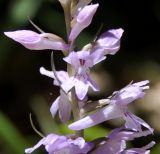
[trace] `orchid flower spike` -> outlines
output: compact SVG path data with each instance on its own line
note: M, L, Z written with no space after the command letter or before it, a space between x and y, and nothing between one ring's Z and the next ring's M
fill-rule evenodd
M33 31L27 30L17 30L19 31L5 32L4 33L5 35L17 42L21 44L25 47L32 50L42 50L47 49L56 50L60 50L64 51L68 50L69 46L65 43L63 39L56 35L48 33L45 33L39 34Z
M117 118L122 118L126 121L125 126L127 128L137 131L142 131L142 126L146 128L152 132L153 134L153 129L144 121L140 118L134 115L133 113L129 112L127 105L137 99L143 97L145 93L143 92L144 90L149 88L150 87L146 85L150 82L147 79L146 81L142 81L137 83L131 84L122 89L114 94L111 98L111 103L107 106L92 114L87 116L82 119L75 122L69 125L69 128L75 130L79 130L83 129L96 125L105 121Z

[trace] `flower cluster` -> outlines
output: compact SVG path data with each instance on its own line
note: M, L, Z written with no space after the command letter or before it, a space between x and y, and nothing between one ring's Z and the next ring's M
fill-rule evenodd
M129 104L145 95L145 90L149 89L148 85L149 81L147 80L135 83L131 83L120 90L115 92L107 98L93 102L87 98L87 94L90 87L95 92L100 90L98 84L94 81L90 75L91 68L98 63L106 59L107 55L115 55L120 48L120 41L124 30L121 28L109 30L103 33L91 42L78 51L75 50L75 41L79 35L85 28L89 26L100 4L90 4L92 0L59 0L64 10L68 39L65 43L64 39L54 34L48 33L39 33L28 30L21 30L10 32L5 32L5 35L18 42L28 49L35 50L43 50L47 49L54 50L60 50L64 55L63 59L67 65L67 71L62 70L56 71L53 65L52 71L47 70L43 67L40 68L40 73L53 79L53 84L60 87L60 94L52 104L50 109L53 119L58 111L59 113L59 117L62 123L67 123L71 118L71 114L73 114L73 123L69 124L68 128L76 131L75 134L66 136L54 134L50 134L43 138L33 147L25 150L26 153L31 153L40 146L44 144L46 151L50 154L117 154L129 154L133 153L142 154L146 154L150 153L149 149L155 144L154 140L147 145L141 148L135 148L127 149L127 142L143 136L151 135L153 134L153 130L146 122L129 111L128 106ZM125 121L124 126L114 129L111 133L104 137L92 141L86 142L82 132L87 128L102 123L102 122L117 118L121 118Z

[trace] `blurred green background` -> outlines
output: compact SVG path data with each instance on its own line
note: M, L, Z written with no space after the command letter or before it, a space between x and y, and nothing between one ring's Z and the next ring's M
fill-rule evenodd
M52 85L52 80L39 74L39 68L43 66L50 70L50 51L31 51L26 49L20 45L3 35L3 31L10 31L22 29L28 29L36 31L34 27L28 21L27 17L29 17L42 29L46 32L54 33L66 38L65 26L64 24L63 11L57 0L0 0L0 11L1 9L0 20L0 85L0 154L9 154L13 153L20 154L24 153L24 149L36 143L41 138L32 130L29 118L29 113L32 113L32 119L37 128L45 134L53 132L61 133L65 134L70 133L66 126L62 126L58 121L58 117L53 121L49 112L49 107L59 93L58 88ZM101 32L111 29L122 27L124 30L124 34L122 38L120 51L115 56L108 56L107 60L95 68L92 74L101 86L102 92L96 95L90 91L90 97L94 99L103 98L108 96L115 90L120 89L131 81L137 81L149 79L151 88L146 94L144 99L132 104L130 109L144 119L155 129L155 135L146 139L138 140L132 143L137 147L141 147L151 140L155 140L157 144L152 150L151 154L160 154L160 148L159 140L160 136L160 50L160 0L136 0L132 1L122 0L95 0L94 3L99 2L100 6L90 27L84 30L82 34L78 37L77 45L79 49L93 38L102 23L103 25ZM100 136L106 135L110 129L120 126L120 121L106 122L99 127L94 127L87 130L86 135L87 139L93 139ZM62 60L62 54L59 52L55 52L55 61L57 70L65 68L65 64ZM44 150L38 150L37 154L43 154Z

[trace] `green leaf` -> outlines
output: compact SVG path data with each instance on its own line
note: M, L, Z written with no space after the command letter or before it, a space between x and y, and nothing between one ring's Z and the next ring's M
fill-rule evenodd
M85 130L85 138L88 140L92 140L100 137L104 137L107 136L108 132L108 130L107 129L100 126L96 126L86 129Z
M0 111L0 137L3 142L7 145L7 149L9 149L13 153L20 154L24 153L24 149L28 146L28 144L26 140L24 138L19 132L17 129L7 117L7 116Z
M59 126L60 130L63 135L74 134L76 132L74 131L69 129L68 126L69 125L61 124Z
M90 140L90 141L100 137L104 137L107 136L108 132L108 130L100 126L93 126L95 127L88 128L84 130L84 135L86 140ZM64 135L72 134L76 133L74 131L69 129L68 126L69 125L60 124L62 125L59 125L61 133Z
M151 148L151 153L154 154L159 154L160 150L160 144L156 144L153 148L152 150Z

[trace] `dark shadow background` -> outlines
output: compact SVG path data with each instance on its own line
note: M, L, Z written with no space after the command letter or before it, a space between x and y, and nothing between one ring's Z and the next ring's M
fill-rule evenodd
M4 36L3 32L21 29L30 29L36 31L27 19L27 15L44 31L57 34L63 37L66 37L63 13L60 4L55 0L0 0L0 8L1 12L0 17L0 89L0 109L16 126L19 131L25 136L30 136L34 133L30 125L28 113L33 112L31 103L37 98L41 97L46 101L49 107L59 93L57 88L52 85L52 80L40 75L39 68L43 66L50 70L50 51L30 51L15 42ZM160 44L160 0L136 0L132 1L124 0L98 0L92 3L100 2L100 6L90 27L83 31L83 33L79 38L79 48L92 38L99 28L101 23L104 23L101 32L120 27L124 29L124 34L122 38L120 51L115 56L108 56L108 58L101 66L101 70L107 73L111 79L109 85L109 90L97 96L90 96L96 99L101 97L108 96L113 91L121 88L133 80L136 81L148 79L150 80L151 89L153 89L144 101L140 103L140 108L137 102L136 104L138 116L140 115L155 128L156 132L155 140L158 142L160 130L160 122L158 121L160 114L160 97ZM55 54L55 58L57 69L65 68L65 63L61 60L62 55L58 50ZM114 124L111 123L105 126L113 128ZM148 100L152 101L148 104L144 105ZM0 149L3 144L0 140Z

